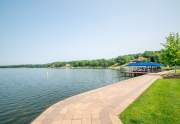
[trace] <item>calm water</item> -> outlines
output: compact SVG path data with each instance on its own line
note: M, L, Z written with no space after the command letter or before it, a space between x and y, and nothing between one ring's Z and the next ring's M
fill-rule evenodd
M28 69L22 68L20 69L0 69L0 124L25 124L29 123L36 117L44 110L51 105L70 96L78 94L86 91L104 86L125 79L119 71L104 69L46 69Z

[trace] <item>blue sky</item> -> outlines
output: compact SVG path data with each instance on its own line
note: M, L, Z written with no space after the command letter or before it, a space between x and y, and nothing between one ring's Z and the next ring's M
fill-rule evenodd
M147 50L157 50L161 49L160 43L164 42L167 35L171 32L180 32L180 0L0 0L0 65L38 63L46 63L56 61L64 61L84 59L109 58L121 55L140 52Z

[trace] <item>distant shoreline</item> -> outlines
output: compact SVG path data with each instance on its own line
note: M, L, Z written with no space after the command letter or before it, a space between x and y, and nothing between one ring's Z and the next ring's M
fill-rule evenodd
M138 59L146 61L159 62L159 56L161 52L159 51L145 51L142 53L130 54L118 56L114 58L106 59L102 58L102 59L82 60L63 61L58 61L49 63L39 64L28 64L10 65L0 65L0 68L75 68L79 69L96 68L94 69L100 68L104 68L117 69L115 70L119 69L119 67L124 65L132 61L132 60L136 60Z
M56 69L113 69L110 67L0 67L1 68L43 68Z
M116 67L0 67L0 69L9 69L7 68L12 69L10 68L14 69L18 68L16 69L20 68L18 69L23 68L33 68L31 69L35 68L39 68L40 70L40 68L53 69L107 69L116 70L120 70L120 66Z

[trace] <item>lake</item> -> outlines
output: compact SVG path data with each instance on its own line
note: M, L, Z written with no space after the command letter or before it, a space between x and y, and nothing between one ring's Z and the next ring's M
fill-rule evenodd
M42 112L51 105L59 101L71 96L87 91L94 89L123 80L128 78L122 76L120 72L116 70L104 69L58 69L36 68L17 68L12 69L8 68L9 69L0 69L0 124L26 124L31 122L35 118Z

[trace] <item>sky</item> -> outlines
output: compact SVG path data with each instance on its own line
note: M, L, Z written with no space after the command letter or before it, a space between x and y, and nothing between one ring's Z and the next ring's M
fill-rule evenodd
M105 58L110 58L122 55L141 52L145 51L158 50L162 48L161 43L165 42L165 37L171 32L180 32L180 0L0 0L0 65L25 64L36 64L47 63L57 61L63 61Z

